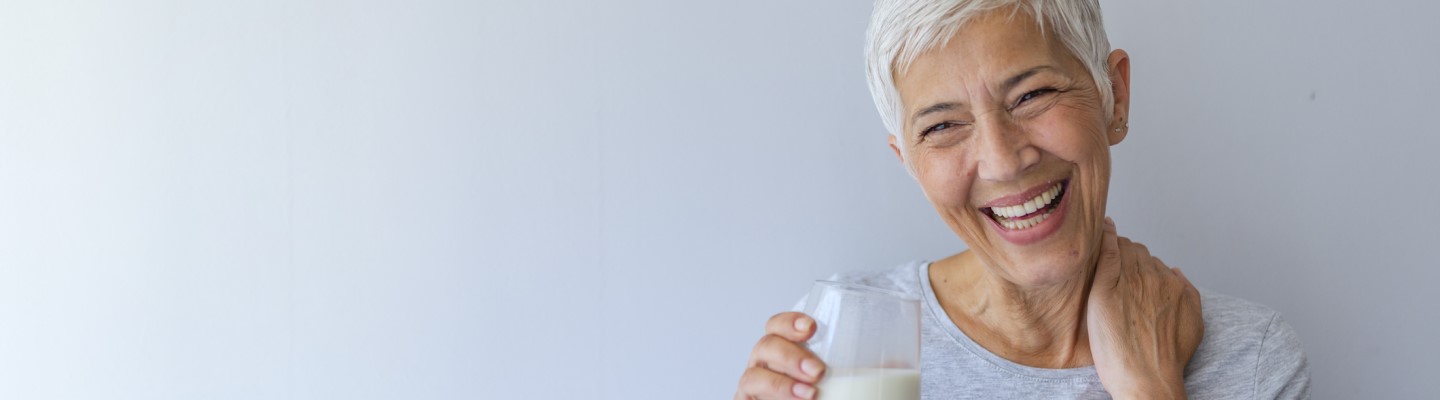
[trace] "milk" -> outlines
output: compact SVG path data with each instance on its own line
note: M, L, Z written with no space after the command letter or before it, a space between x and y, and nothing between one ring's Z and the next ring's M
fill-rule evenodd
M866 369L843 369L829 371L818 385L818 400L920 400L920 375L917 369L868 368Z

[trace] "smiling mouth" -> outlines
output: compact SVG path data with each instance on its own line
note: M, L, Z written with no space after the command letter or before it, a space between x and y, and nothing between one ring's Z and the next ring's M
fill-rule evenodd
M990 217L1007 230L1015 231L1028 229L1040 224L1057 208L1064 196L1068 187L1068 179L1056 183L1050 188L1030 199L1020 204L1007 206L985 207L980 208L981 212Z

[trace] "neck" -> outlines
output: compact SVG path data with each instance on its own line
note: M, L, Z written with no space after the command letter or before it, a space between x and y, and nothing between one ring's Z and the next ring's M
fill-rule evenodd
M1041 287L1022 287L995 274L971 252L967 251L936 263L931 270L932 285L945 311L963 332L983 347L1000 356L1023 365L1044 368L1074 368L1093 364L1085 322L1085 309L1093 268L1082 271L1083 275L1058 284Z

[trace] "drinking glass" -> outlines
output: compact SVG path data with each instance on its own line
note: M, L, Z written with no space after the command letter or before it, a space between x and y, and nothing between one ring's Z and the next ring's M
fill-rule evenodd
M826 363L827 371L817 387L819 400L918 400L920 381L920 345L919 300L898 292L860 285L830 281L817 281L809 294L804 312L817 322L816 332L807 343L808 348Z

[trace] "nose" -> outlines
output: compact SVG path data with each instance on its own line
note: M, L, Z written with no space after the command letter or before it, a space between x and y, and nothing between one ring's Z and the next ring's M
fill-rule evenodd
M977 126L980 130L976 157L978 161L978 177L985 180L996 181L1010 181L1022 176L1027 170L1038 163L1040 159L1039 150L1032 145L1026 132L1003 118L995 118L988 121L981 121Z

